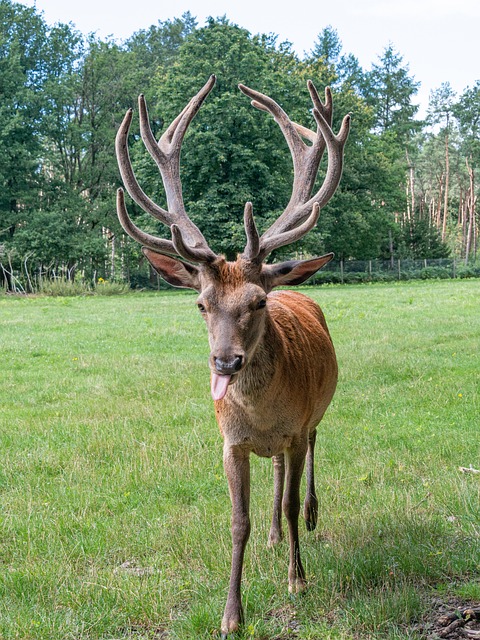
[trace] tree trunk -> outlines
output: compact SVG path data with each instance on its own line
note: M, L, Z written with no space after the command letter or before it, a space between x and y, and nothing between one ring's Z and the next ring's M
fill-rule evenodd
M439 188L438 195L438 199L436 204L435 223L437 229L440 229L442 225L441 216L441 204L443 199L444 175L442 174L439 179L439 183L438 184Z
M444 200L443 213L442 236L442 241L445 241L446 233L448 210L449 181L449 141L448 128L447 128L445 140L445 187Z
M116 242L116 238L114 233L112 232L110 238L111 236L111 270L110 274L112 282L115 278L115 264Z
M472 239L475 229L475 203L474 180L474 171L470 166L466 158L466 164L470 182L469 187L469 191L467 199L468 225L465 247L465 263L467 266L472 244Z
M408 151L408 149L405 150L406 155L406 159L409 170L409 178L407 184L407 216L409 220L414 218L415 212L415 180L414 165L410 161Z
M390 261L392 271L394 267L394 254L393 241L392 232L390 228L389 230L389 241Z

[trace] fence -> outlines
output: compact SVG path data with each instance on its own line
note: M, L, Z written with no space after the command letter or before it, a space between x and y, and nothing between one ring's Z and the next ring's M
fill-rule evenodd
M464 260L452 258L443 258L441 259L416 259L370 260L366 261L350 260L333 260L309 281L311 284L334 283L347 283L419 279L480 277L480 260L470 261L466 265Z

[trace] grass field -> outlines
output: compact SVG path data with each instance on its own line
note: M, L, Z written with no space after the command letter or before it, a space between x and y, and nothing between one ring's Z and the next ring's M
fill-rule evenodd
M222 467L222 443L215 423L209 389L206 330L189 292L78 298L0 298L0 638L4 640L157 639L194 640L216 637L227 591L230 559L230 504ZM318 529L309 535L302 525L301 540L310 589L294 598L287 593L287 542L272 550L266 548L272 497L272 466L269 460L252 458L252 533L246 557L244 579L245 629L238 637L262 640L306 639L415 638L416 624L428 615L433 596L480 601L480 474L462 473L458 467L480 468L480 280L312 288L305 290L323 306L337 350L340 372L338 391L318 433L316 467L320 512Z

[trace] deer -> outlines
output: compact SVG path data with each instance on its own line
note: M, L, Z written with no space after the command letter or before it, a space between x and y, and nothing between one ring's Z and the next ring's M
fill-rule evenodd
M275 287L300 285L333 258L333 253L310 259L266 263L266 259L274 250L299 240L317 224L320 212L336 191L342 174L344 149L349 134L350 114L346 115L337 134L332 131L332 94L327 86L323 103L312 81L307 84L313 107L316 131L295 123L273 99L242 84L237 85L254 107L270 114L279 126L289 148L293 162L293 185L291 197L284 211L261 236L257 230L251 201L246 203L243 216L246 238L245 250L232 262L215 253L185 210L180 177L180 153L185 134L191 122L215 84L217 78L213 75L166 129L158 141L152 131L144 95L138 97L140 132L146 148L158 167L166 194L166 210L153 202L143 191L134 173L128 151L128 137L134 110L127 111L116 137L116 155L123 183L130 196L140 207L170 228L171 239L160 238L141 230L128 215L123 188L117 190L117 214L124 231L142 245L143 253L157 273L173 286L193 289L199 294L196 303L206 322L210 349L209 364L215 415L223 441L223 461L232 508L231 525L232 550L229 588L221 626L222 640L237 631L244 621L241 592L244 553L250 533L250 457L251 453L273 459L273 512L268 541L269 547L282 541L282 509L288 526L289 548L288 583L290 593L301 593L307 585L299 544L300 484L306 466L306 495L302 510L308 531L314 530L317 524L318 506L314 478L314 456L317 428L335 392L338 373L335 351L323 313L318 305L308 296L290 289L274 291ZM329 157L324 179L317 191L312 194L325 148Z

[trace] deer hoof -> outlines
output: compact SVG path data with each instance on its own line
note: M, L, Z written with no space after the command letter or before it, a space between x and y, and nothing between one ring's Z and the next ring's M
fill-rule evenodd
M271 530L269 534L269 536L267 546L269 548L271 548L275 546L281 542L283 538L282 532L278 530Z
M296 578L296 579L290 582L289 585L289 593L293 594L297 594L301 593L306 590L307 586L307 583L305 579L301 578Z
M227 640L230 636L230 634L232 634L239 630L239 624L237 623L230 623L229 628L227 631L222 623L221 637L221 640Z
M309 531L310 532L315 530L316 526L316 519L312 519L308 518L310 519L305 519L307 531Z
M318 501L316 496L310 496L305 500L304 507L304 516L306 527L308 531L313 531L316 527L317 523L318 511Z
M221 628L221 639L226 640L232 634L238 631L242 623L244 618L243 614L243 610L240 605L240 609L232 606L230 611L227 605L222 621Z

